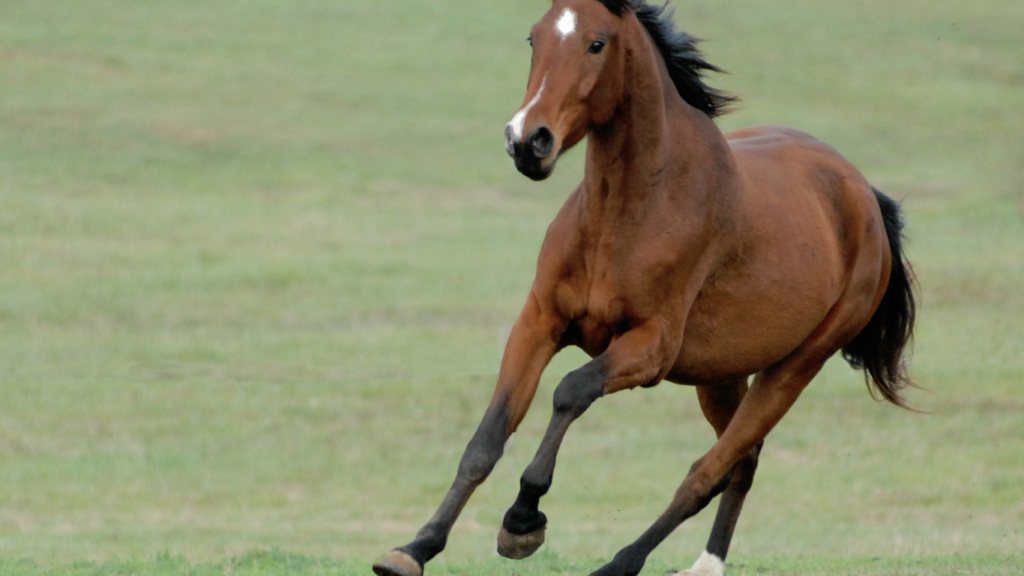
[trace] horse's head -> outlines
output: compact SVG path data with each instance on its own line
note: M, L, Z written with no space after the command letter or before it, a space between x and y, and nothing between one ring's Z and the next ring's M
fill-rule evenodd
M627 31L625 24L629 0L554 0L551 10L532 28L530 38L533 54L526 95L523 105L506 127L506 149L520 172L534 180L541 180L550 175L560 153L574 146L594 127L612 119L621 98L625 62L624 37Z

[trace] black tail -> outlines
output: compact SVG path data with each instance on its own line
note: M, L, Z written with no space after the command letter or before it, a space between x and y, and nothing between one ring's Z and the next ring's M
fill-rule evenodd
M905 402L900 391L908 386L915 386L908 376L904 353L906 347L912 338L916 313L916 308L913 287L916 282L913 272L905 258L902 246L904 223L900 205L874 188L873 190L880 207L890 248L892 261L889 282L879 307L864 329L842 349L843 358L854 368L863 370L873 397L872 383L885 400L904 408L911 409Z

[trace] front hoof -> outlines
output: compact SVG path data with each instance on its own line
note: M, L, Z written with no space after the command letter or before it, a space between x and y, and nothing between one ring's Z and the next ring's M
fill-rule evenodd
M500 555L506 558L518 560L526 558L532 555L544 544L545 538L545 527L542 527L528 534L522 535L516 535L509 532L502 525L497 537L497 550Z
M373 571L378 576L422 576L423 570L419 563L408 554L398 549L391 551L380 560L373 564Z

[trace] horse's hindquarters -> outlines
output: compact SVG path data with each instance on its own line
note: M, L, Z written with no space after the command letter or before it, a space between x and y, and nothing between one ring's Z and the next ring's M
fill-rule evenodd
M868 297L867 305L841 321L860 326L870 317L870 300L878 286L882 233L870 189L860 172L830 148L799 131L770 127L759 127L739 132L746 137L730 141L745 184L735 214L736 232L715 269L709 275L688 315L681 351L668 379L690 383L709 383L758 372L781 361L810 338L842 299ZM847 342L824 345L823 354L829 355Z

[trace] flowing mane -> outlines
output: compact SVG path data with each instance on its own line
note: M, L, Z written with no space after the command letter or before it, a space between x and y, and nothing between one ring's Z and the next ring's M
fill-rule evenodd
M673 20L674 10L668 10L668 4L660 6L650 5L641 0L596 0L618 16L623 15L627 9L632 11L647 31L652 41L666 63L670 75L681 97L689 104L712 118L728 113L730 105L736 102L739 98L711 87L703 82L704 71L724 73L722 69L706 61L697 46L700 40L683 31L675 30Z

